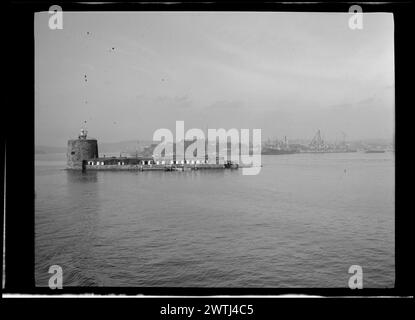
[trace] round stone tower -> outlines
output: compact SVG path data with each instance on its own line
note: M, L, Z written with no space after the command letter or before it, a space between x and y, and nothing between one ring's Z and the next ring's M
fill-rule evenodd
M67 157L67 169L83 169L84 161L85 160L96 158L98 157L98 145L96 139L87 139L87 130L81 129L78 139L68 140Z

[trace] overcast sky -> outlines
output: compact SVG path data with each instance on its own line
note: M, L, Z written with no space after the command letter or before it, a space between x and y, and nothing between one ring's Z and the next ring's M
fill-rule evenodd
M49 14L45 12L35 15L35 136L37 145L64 146L69 138L75 137L86 119L89 134L102 142L114 142L124 140L151 139L157 128L175 128L175 120L185 120L185 128L261 128L263 141L268 137L311 138L319 128L327 139L341 139L341 132L345 132L348 139L378 138L392 138L394 133L394 75L393 16L389 14L364 14L364 30L351 30L348 26L349 14L305 13L157 12L123 13L116 12L76 13L63 12L63 30L49 30L48 25Z

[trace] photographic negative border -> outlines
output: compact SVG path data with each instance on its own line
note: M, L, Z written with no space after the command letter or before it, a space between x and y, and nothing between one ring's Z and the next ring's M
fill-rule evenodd
M11 40L9 48L11 53L10 102L6 108L5 127L5 141L3 145L5 210L1 220L5 228L5 269L6 281L1 293L38 294L56 295L69 294L125 295L176 296L206 296L225 295L274 296L290 294L327 296L331 297L348 296L410 296L413 283L413 263L410 258L413 248L413 206L411 202L409 183L413 169L409 152L411 148L409 142L413 129L409 123L411 73L413 62L410 46L411 15L412 3L359 3L365 13L372 12L393 12L395 28L395 211L395 288L353 290L346 288L228 288L142 287L64 287L58 290L36 287L34 274L35 252L34 174L34 12L47 11L51 5L60 5L64 11L251 11L258 12L267 11L290 12L347 12L353 3L330 4L326 3L265 3L261 2L235 3L159 3L155 4L147 3L94 4L86 3L24 3L14 2L9 7L10 16L9 29ZM20 125L16 129L14 119L18 119Z

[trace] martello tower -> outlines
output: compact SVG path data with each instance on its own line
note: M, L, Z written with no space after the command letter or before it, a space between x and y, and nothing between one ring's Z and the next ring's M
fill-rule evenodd
M68 140L67 155L67 169L83 169L83 161L89 159L98 158L98 147L96 139L87 139L87 129L81 129L78 139Z

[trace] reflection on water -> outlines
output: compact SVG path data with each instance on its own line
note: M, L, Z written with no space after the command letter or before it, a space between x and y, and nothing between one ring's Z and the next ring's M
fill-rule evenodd
M243 176L240 170L222 170L175 172L158 172L64 171L64 159L38 159L36 167L36 283L40 286L47 286L49 275L47 271L51 264L60 264L64 271L64 286L116 286L287 287L346 287L349 275L347 271L350 265L357 264L363 266L365 287L392 287L394 282L394 154L301 154L262 157L264 166L258 176Z

